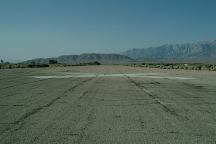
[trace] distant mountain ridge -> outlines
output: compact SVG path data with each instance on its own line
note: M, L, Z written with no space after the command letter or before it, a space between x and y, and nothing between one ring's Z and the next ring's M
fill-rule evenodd
M59 61L58 62L58 63L69 64L73 64L86 63L93 62L97 61L103 64L113 64L124 63L128 63L132 61L133 61L133 59L123 55L117 54L100 54L90 53L90 54L72 55L65 55L54 58L39 58L31 60L26 61L23 63L29 63L29 64L33 62L37 64L48 64L50 59L55 60Z
M168 44L156 47L143 48L139 49L133 49L123 52L119 54L103 54L89 53L78 55L65 55L53 58L40 58L26 61L23 63L31 63L33 62L37 64L48 64L50 59L55 60L57 60L59 64L60 63L67 64L73 64L86 63L93 62L97 61L103 64L122 64L140 62L147 62L152 63L150 62L163 63L212 63L216 64L216 40L214 41L210 41L193 43L177 44Z
M157 47L153 47L140 49L134 49L126 51L122 53L121 54L132 58L137 60L152 61L158 61L175 62L173 61L186 62L211 62L216 61L216 40L214 41L210 41L193 43L179 44L168 44Z

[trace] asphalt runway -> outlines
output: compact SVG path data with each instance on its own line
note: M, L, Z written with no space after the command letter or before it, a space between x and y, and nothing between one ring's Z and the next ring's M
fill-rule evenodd
M46 68L22 69L0 70L0 143L3 144L104 144L216 144L216 72L202 71L178 70L149 69L140 67L120 66L82 66L80 67L68 67Z

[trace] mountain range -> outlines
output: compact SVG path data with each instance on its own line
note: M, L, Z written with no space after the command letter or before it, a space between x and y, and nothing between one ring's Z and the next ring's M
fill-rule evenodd
M132 49L121 53L121 54L137 60L138 61L158 62L192 62L211 63L216 63L216 40L214 41L210 41L193 43L177 44L168 44L157 47L153 47L138 49Z
M133 61L135 61L134 60L127 56L118 54L100 54L90 53L90 54L72 55L65 55L54 58L39 58L31 60L29 60L23 63L31 63L33 62L37 64L48 64L49 62L49 60L56 60L59 62L57 63L70 64L75 64L86 63L93 62L97 61L103 64L120 64L129 63Z
M76 55L65 55L54 58L40 58L27 61L24 63L31 63L33 62L39 64L48 64L50 59L59 61L57 63L71 64L88 63L97 61L103 64L121 64L139 62L146 62L169 63L216 63L216 40L214 41L209 41L193 43L177 44L168 44L156 47L143 48L139 49L133 49L117 54L95 54L95 53Z

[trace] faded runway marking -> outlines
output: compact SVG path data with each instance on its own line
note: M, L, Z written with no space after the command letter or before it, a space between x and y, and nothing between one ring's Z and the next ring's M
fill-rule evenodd
M65 76L63 72L62 75L58 75L42 76L31 76L32 78L43 79L57 79L74 78L80 78L97 77L125 77L123 76L132 77L143 78L160 79L170 79L183 80L187 80L194 79L196 78L190 77L183 77L177 76L179 77L171 76L166 76L166 74L164 73L139 73L123 74L105 74L89 73L66 73L66 75Z

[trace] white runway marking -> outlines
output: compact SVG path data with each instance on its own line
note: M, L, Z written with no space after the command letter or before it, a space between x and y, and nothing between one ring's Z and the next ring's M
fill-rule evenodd
M77 78L94 77L126 77L124 76L131 77L144 78L161 79L172 79L181 80L185 80L196 79L192 77L180 77L170 76L166 76L165 73L140 73L124 74L105 74L89 73L66 73L67 74L65 75L59 75L43 76L32 76L33 78L44 79L56 79L73 78ZM64 73L62 73L62 74L66 74Z

